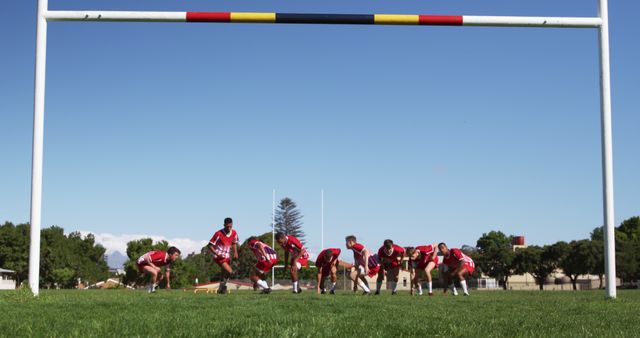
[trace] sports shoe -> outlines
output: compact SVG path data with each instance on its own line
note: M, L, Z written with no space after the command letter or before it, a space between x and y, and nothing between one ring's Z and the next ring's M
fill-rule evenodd
M300 288L299 287L296 293L300 294L301 292L302 294L302 289Z
M429 292L428 295L430 297L434 296L433 295L433 292Z
M220 287L218 289L217 293L220 294L226 294L227 292L227 286L225 285L220 285Z
M392 295L396 295L399 293L396 291L392 291L391 295L392 293Z
M272 290L269 288L265 289L264 288L261 292L261 294L267 294L271 293Z
M335 295L335 290L330 290L330 292L328 292L332 295Z
M470 294L468 293L464 293L463 296L470 296Z
M322 289L321 292L321 294L326 294L326 290L324 289Z
M362 295L369 296L371 295L371 292L364 291Z
M380 295L380 291L375 291L375 295Z

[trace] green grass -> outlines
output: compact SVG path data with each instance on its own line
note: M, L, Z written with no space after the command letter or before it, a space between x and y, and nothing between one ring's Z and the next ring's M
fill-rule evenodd
M65 291L43 291L38 299L17 291L0 292L0 336L20 337L27 336L118 336L122 337L141 336L269 336L274 337L297 336L339 336L343 337L364 336L554 336L584 337L589 336L640 336L640 291L620 291L617 301L605 301L603 291L583 292L473 292L471 297L442 296L439 292L433 297L410 297L406 292L394 297L387 294L368 297L342 292L334 296L326 295L319 296L309 291L299 295L283 292L261 295L250 292L235 292L229 295L197 294L175 290L148 294L142 291L118 290L69 290Z

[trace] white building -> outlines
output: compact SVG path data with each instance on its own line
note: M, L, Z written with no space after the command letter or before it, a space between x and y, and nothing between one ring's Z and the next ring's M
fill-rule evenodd
M0 290L14 290L16 287L16 282L13 278L15 277L13 277L15 273L14 271L0 268Z

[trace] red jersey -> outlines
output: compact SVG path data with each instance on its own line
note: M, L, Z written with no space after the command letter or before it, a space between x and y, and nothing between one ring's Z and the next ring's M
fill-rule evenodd
M459 248L454 248L448 250L448 255L444 256L443 263L451 269L456 269L462 260L466 266L467 265L472 268L475 267L473 260L462 252Z
M378 251L378 256L381 261L385 261L389 262L389 266L394 268L400 266L399 258L403 257L404 253L405 253L405 249L400 246L394 244L390 252L386 250L385 246L381 246Z
M320 268L324 266L329 266L338 259L339 255L341 252L341 250L337 248L329 248L322 251L321 251L316 260L315 264L317 268ZM325 252L329 250L332 252L332 257L330 261L329 262L325 262Z
M259 262L264 261L272 261L277 260L277 254L275 250L269 246L262 242L255 240L257 241L253 241L249 242L249 246L252 251ZM259 243L264 245L264 251L267 255L265 257L260 249L260 247Z
M169 256L167 252L158 250L159 251L152 251L148 252L143 255L138 259L137 264L146 264L148 259L156 266L160 267L163 266L170 264L168 261Z
M213 246L214 256L220 258L230 258L230 249L232 245L238 243L239 239L236 231L232 229L231 233L228 236L225 232L223 228L214 234L209 243Z
M428 245L424 246L418 246L414 249L420 252L420 256L417 261L419 265L421 263L424 265L433 260L433 253L435 252L435 248L431 245Z
M286 243L282 248L290 253L295 257L304 259L308 259L309 255L306 249L302 244L295 236L290 235L286 237Z

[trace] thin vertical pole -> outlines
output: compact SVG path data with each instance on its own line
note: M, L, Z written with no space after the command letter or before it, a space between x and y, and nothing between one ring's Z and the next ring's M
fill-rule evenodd
M321 250L324 250L324 191L322 188L321 193Z
M606 286L606 298L616 298L615 234L614 231L614 203L613 180L612 139L611 102L610 71L609 38L608 5L606 0L599 0L599 15L602 21L599 31L600 71L601 109L601 130L603 181L603 196L604 218L605 227L604 231L605 243L605 264Z
M32 155L31 197L30 216L30 243L29 266L29 285L35 297L39 294L40 247L41 212L42 196L44 121L45 79L46 69L46 54L47 22L45 17L48 7L48 0L39 0L37 14L36 51L35 67L34 94L34 109L33 132Z
M275 250L276 246L275 245L275 189L273 189L272 194L272 246ZM275 284L275 269L276 268L272 267L272 288Z

